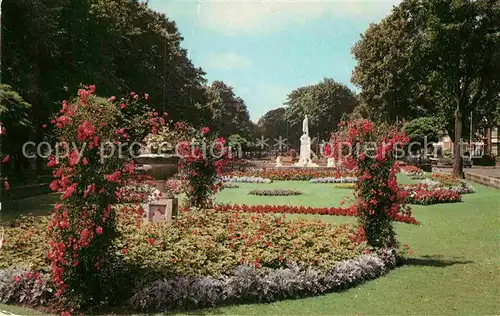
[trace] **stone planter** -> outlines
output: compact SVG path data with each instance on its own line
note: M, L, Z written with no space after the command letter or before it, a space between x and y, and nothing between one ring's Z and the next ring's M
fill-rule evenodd
M166 154L162 155L154 154L145 154L134 158L138 165L137 169L145 172L146 174L151 176L156 182L156 189L162 193L162 197L147 204L141 205L145 212L144 219L153 221L165 219L170 219L177 215L177 200L171 191L166 188L166 181L177 172L178 168L179 157L172 154Z
M179 157L171 154L157 155L159 154L144 154L146 155L141 155L135 158L135 161L140 165L137 170L143 170L147 174L151 176L155 179L157 188L160 192L165 193L169 193L166 187L166 181L178 171L178 165Z

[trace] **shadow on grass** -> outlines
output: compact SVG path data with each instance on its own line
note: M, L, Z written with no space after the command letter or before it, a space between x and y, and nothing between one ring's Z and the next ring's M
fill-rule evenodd
M49 215L53 208L54 204L60 200L60 194L56 193L51 193L53 194L49 194L17 200L11 201L7 201L2 203L2 208L0 214L0 220L9 220L20 217L22 215L42 216Z
M438 267L446 267L456 265L470 264L475 262L468 260L458 260L461 258L444 259L442 255L437 255L427 256L429 255L418 258L410 258L403 261L403 265L415 266Z

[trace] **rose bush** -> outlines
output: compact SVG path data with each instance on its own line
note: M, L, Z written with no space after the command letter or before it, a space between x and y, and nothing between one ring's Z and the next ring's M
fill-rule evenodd
M355 188L356 202L360 227L360 238L366 238L369 244L374 247L397 247L392 222L397 215L404 200L400 199L396 175L399 170L396 163L395 152L408 142L408 137L402 132L382 126L376 126L368 120L357 120L352 122L343 122L339 125L340 130L332 135L330 143L325 148L325 153L339 161L350 169L354 170L355 176L360 180Z
M156 113L147 114L140 111L147 111L147 106L142 106L136 93L131 93L130 98L117 101L115 97L106 99L95 95L95 86L89 86L78 90L78 96L68 102L63 100L61 112L51 122L55 127L55 134L60 142L68 144L66 155L50 156L48 160L48 167L55 167L54 176L55 180L49 185L52 190L62 193L61 201L56 204L48 228L49 233L48 256L51 262L51 274L57 287L57 296L62 296L67 307L71 309L85 308L103 303L109 303L113 296L114 284L107 281L112 280L115 257L114 242L118 235L116 227L116 211L113 207L119 200L128 181L134 174L134 163L130 156L133 151L124 150L116 152L116 146L126 142L142 139L149 131L150 126L157 123Z

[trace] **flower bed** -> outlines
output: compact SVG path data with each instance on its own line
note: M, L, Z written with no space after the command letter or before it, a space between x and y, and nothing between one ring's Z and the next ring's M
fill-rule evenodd
M411 178L412 179L423 179L425 178L425 174L422 169L418 168L418 167L410 165L406 165L408 166L403 166L400 168L402 173Z
M270 302L282 299L303 297L317 295L328 292L344 290L368 280L376 278L386 273L396 266L396 256L394 251L386 250L378 253L366 254L354 259L340 262L328 271L320 271L312 267L304 268L292 263L283 268L275 269L256 269L249 265L239 266L230 276L212 277L182 277L158 281L148 285L132 297L130 303L134 309L145 311L161 311L166 312L183 308L197 308L210 307L238 302Z
M359 179L354 177L342 177L338 178L334 177L325 177L323 178L315 178L310 180L311 183L355 183L359 182Z
M259 189L257 190L253 190L248 193L249 195L266 196L287 196L298 195L302 195L302 192L300 191L284 189L275 189L271 190Z
M407 203L413 204L428 205L444 203L453 203L461 201L461 195L452 190L439 188L430 190L425 188L416 188L406 191L402 191L402 194L404 194Z
M219 204L214 206L215 210L224 212L231 211L236 211L254 213L269 213L292 214L304 214L325 215L348 216L358 216L358 210L354 205L346 208L326 207L308 207L302 206L280 205L239 205L235 204L231 205L225 204ZM393 218L395 221L417 225L419 222L413 217L412 217L410 212L395 214Z
M172 280L199 278L208 280L212 277L230 278L235 268L241 265L250 265L254 268L268 268L270 272L282 268L286 269L291 261L306 270L311 267L320 272L327 274L340 262L347 260L354 260L370 250L364 242L358 242L356 238L358 231L357 227L350 225L331 225L320 222L297 220L287 221L283 215L263 214L248 214L240 212L225 212L205 210L201 212L182 212L178 220L144 223L139 213L120 211L117 219L119 236L116 242L120 265L113 268L123 271L124 285L119 294L124 299L133 295L136 290L142 289L145 284L166 278ZM25 273L50 271L50 263L46 257L47 246L43 241L48 235L46 227L50 217L32 217L13 222L5 229L5 242L0 253L0 268L5 269L25 267L22 271L22 275L0 273L0 298L9 297L6 301L15 303L30 302L35 306L48 301L54 300L54 284L52 280L46 281L42 272L43 289L30 290L36 285L28 282L17 285L18 275L21 279ZM245 286L234 283L234 291L246 291ZM3 282L5 274L11 282ZM101 275L106 276L104 270Z
M432 179L441 183L445 186L453 186L461 184L463 181L454 177L454 176L450 174L440 173L433 173L431 176Z
M250 176L224 176L226 177L222 177L222 181L225 182L231 182L250 183L272 183L272 180L267 178Z
M345 176L350 176L351 173L344 172L337 170L321 170L299 169L277 169L268 170L265 169L261 170L255 170L243 172L234 172L229 175L240 177L261 177L270 179L276 181L305 181L310 180L316 178L333 177L338 178Z
M335 183L337 184L333 184L334 189L335 188L348 189L352 189L354 188L356 184L354 183Z
M240 186L238 184L230 182L223 182L222 184L222 188L239 188Z

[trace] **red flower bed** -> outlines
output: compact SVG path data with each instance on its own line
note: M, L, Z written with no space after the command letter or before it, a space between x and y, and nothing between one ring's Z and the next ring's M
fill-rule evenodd
M224 205L218 204L213 208L218 211L237 211L255 213L276 213L299 214L331 215L342 216L358 216L358 210L356 206L351 206L346 208L326 207L309 207L301 206L279 205L239 205L235 204L231 205ZM393 217L394 221L412 224L420 224L417 220L409 214L395 214Z
M241 172L236 171L229 174L230 176L245 177L258 177L267 178L272 180L291 181L305 181L316 178L329 177L336 177L336 178L353 176L353 174L348 172L337 170L318 170L296 169L270 170L267 170L257 170Z
M441 189L429 190L421 188L419 188L409 191L400 191L405 197L406 202L412 204L428 205L444 203L453 203L461 201L461 195L452 190L445 189Z

